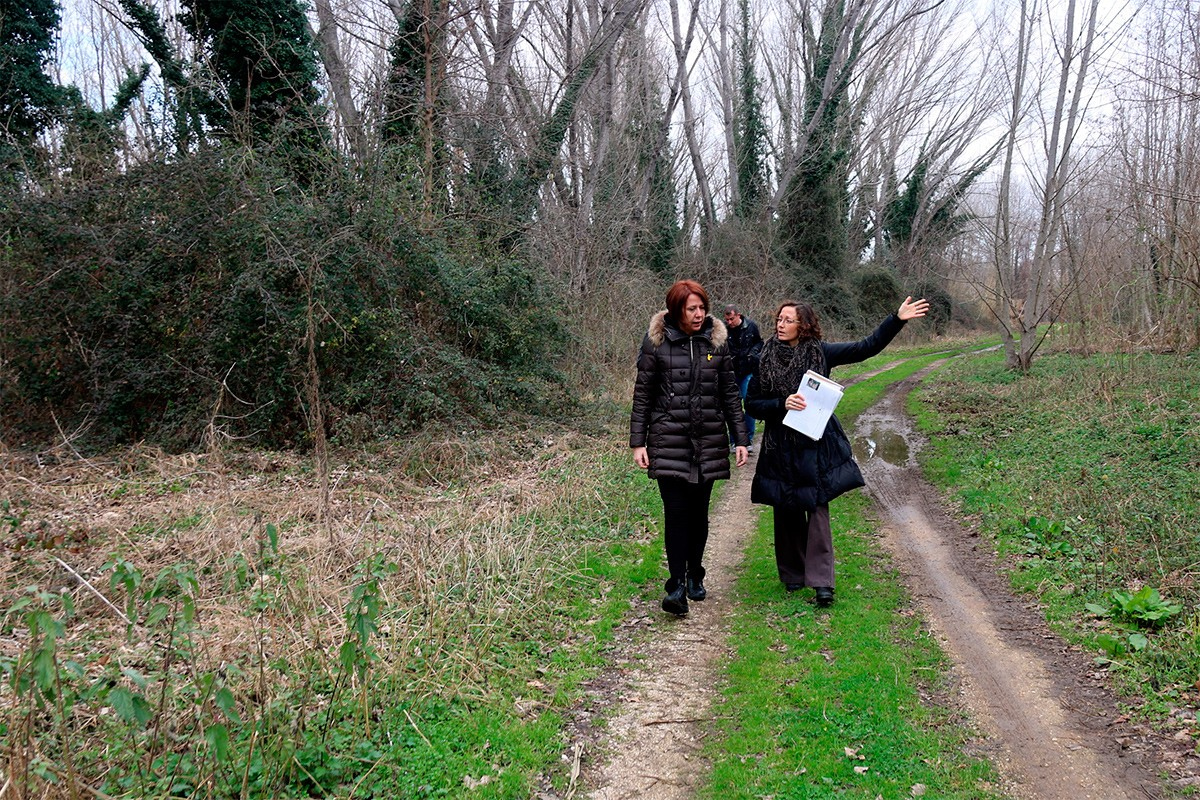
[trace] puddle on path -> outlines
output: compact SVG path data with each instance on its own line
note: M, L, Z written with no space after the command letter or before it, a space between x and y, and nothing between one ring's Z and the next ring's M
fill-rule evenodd
M864 469L889 467L902 469L916 466L916 455L919 448L920 437L915 436L910 420L903 413L901 409L890 403L878 403L863 412L854 422L854 434L851 440L852 449L855 457Z
M910 454L909 445L906 438L901 434L895 431L883 430L877 430L868 435L857 435L853 438L852 445L853 452L857 460L861 463L876 458L895 466L904 466L908 464Z

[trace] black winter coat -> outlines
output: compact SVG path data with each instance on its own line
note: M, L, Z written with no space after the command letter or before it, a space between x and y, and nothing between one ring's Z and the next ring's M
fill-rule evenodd
M630 427L630 447L648 447L650 478L676 477L695 482L729 478L729 442L731 434L739 445L746 446L748 442L738 388L727 343L727 329L723 322L708 315L697 334L689 336L680 331L663 310L652 318L638 358Z
M746 399L746 412L766 423L751 493L752 502L792 510L812 510L851 490L866 484L854 459L850 443L836 416L832 417L821 439L817 442L783 424L787 394L764 395L759 386L759 377L755 373L750 382ZM833 343L821 342L825 363L823 373L827 378L834 367L864 360L880 353L903 328L904 322L892 313L872 334L856 342Z

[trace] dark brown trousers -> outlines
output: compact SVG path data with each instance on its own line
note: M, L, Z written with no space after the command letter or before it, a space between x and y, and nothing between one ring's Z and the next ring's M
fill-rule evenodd
M780 579L784 584L798 584L809 587L834 587L834 557L828 505L822 505L809 512L784 510L779 508L774 509L774 541L777 566Z

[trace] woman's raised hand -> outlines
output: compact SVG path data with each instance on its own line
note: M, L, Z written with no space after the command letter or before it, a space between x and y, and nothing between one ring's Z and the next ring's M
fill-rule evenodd
M906 321L910 319L925 316L929 308L929 302L923 298L915 301L909 295L900 306L897 315L900 319Z

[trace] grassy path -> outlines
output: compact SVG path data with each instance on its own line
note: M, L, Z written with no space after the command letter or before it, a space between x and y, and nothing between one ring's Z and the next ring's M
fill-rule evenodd
M839 562L838 601L830 611L816 609L808 593L785 594L774 576L769 513L745 506L749 469L724 486L714 510L712 597L681 621L661 614L661 508L654 485L629 463L620 407L596 404L567 428L531 419L499 431L439 430L365 451L339 451L328 498L305 453L231 452L169 455L138 448L88 459L0 448L0 706L0 787L28 797L365 798L524 800L608 795L719 798L981 798L1016 795L993 764L1004 759L963 707L971 678L945 655L924 607L935 581L923 579L909 592L884 534L897 531L861 492L839 500L832 508ZM1000 589L1011 579L1035 619L1048 618L1054 634L1027 623L1000 629L1005 637L1053 641L1103 689L1119 688L1126 703L1098 734L1161 770L1181 792L1200 784L1197 541L1200 391L1193 357L1045 355L1034 374L1017 380L994 353L951 362L909 399L922 430L936 433L922 458L926 472L952 491L985 556L1001 559ZM839 411L847 425L895 384L945 355L930 349L892 353L834 376L851 387ZM658 686L652 675L663 665L694 670ZM649 743L621 757L620 747L647 735Z
M977 559L963 572L953 541L973 549L972 536L937 508L937 491L921 480L902 400L916 380L945 361L946 353L927 353L885 363L867 363L845 381L849 387L841 412L875 438L893 436L900 442L898 466L861 451L872 490L837 500L833 510L838 557L838 600L832 609L817 609L808 593L787 594L774 575L770 511L747 508L749 474L731 481L714 511L714 528L727 536L718 562L737 571L732 603L704 608L705 614L659 626L648 654L630 681L631 696L614 719L608 753L593 798L824 798L841 797L1038 798L1042 800L1117 800L1155 791L1156 785L1135 756L1122 755L1104 729L1118 715L1110 695L1036 613L1013 597L989 560ZM725 661L714 637L729 634ZM745 541L746 552L729 553L729 545ZM714 683L721 689L714 705L710 688Z
M707 798L913 797L999 797L997 774L981 753L957 700L957 690L949 663L932 637L881 543L870 502L862 493L851 493L831 506L838 559L838 600L830 610L816 608L809 593L786 594L776 576L771 541L771 510L762 513L738 582L740 604L731 625L736 656L723 675L723 700L717 711L719 735L707 747L714 766L710 782L698 795ZM861 376L848 390L838 413L848 422L892 385L940 356L930 355L897 362L894 355L863 364L850 378Z
M727 643L731 632L729 624L737 599L734 589L736 571L749 538L756 526L758 513L748 500L754 460L735 472L724 486L710 516L710 538L706 556L708 599L690 604L689 615L678 619L658 609L660 594L652 592L633 611L653 632L638 652L637 667L621 676L619 684L610 688L621 695L619 709L608 725L609 736L589 763L584 783L597 787L588 795L596 800L673 800L692 797L707 778L708 764L701 751L713 728L713 706L721 666L732 656Z

